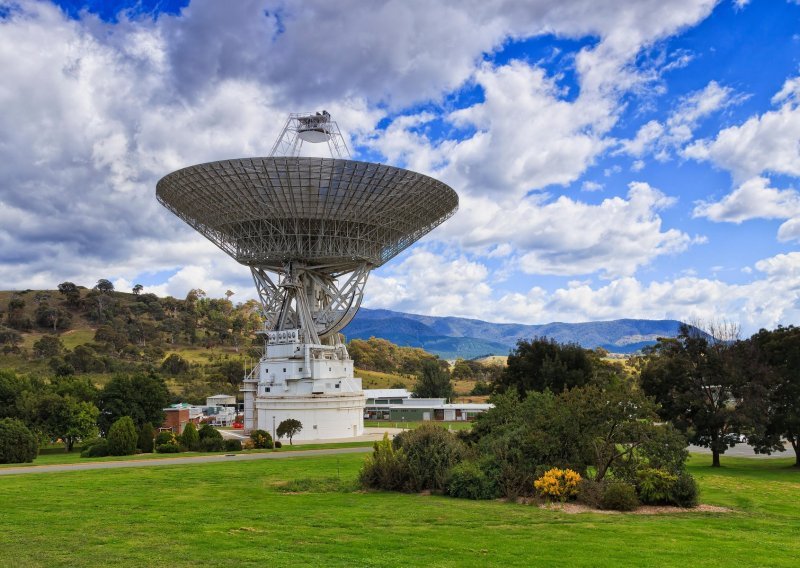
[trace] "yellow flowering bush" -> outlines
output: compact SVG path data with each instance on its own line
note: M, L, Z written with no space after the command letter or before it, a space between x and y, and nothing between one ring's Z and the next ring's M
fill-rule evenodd
M576 496L578 492L578 486L581 480L581 475L570 469L566 469L552 468L544 473L541 477L534 482L534 487L540 495L547 499L552 499L564 502L570 498Z

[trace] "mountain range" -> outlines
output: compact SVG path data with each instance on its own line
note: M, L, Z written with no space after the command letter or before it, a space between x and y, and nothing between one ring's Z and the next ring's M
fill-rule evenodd
M586 348L602 348L614 353L630 354L655 343L658 337L676 337L681 322L673 320L622 319L618 320L578 323L566 323L556 322L537 325L494 323L469 318L424 316L381 309L370 309L362 308L343 331L348 339L368 339L372 337L383 338L402 346L420 347L445 359L463 358L469 359L490 355L507 355L519 339L530 339L536 337L547 337L562 343L577 343Z

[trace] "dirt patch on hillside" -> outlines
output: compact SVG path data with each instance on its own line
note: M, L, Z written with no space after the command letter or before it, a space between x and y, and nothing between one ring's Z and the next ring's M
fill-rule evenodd
M693 508L684 508L672 506L651 506L645 505L639 507L633 511L625 512L597 509L578 503L551 503L549 504L541 504L538 508L562 512L568 514L590 513L609 514L613 515L622 514L649 515L657 515L683 513L731 513L735 511L729 508L705 504L701 504Z

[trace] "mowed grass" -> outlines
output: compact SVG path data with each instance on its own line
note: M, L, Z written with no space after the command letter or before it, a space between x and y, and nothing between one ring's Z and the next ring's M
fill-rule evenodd
M465 421L452 422L432 421L410 421L372 420L364 420L364 426L370 428L397 428L414 429L423 424L432 424L440 426L453 431L462 430L470 430L473 423Z
M364 455L345 455L307 458L18 476L0 477L0 534L4 535L0 566L188 566L192 565L239 566L667 566L797 566L796 540L800 525L800 471L789 466L791 460L726 459L723 469L711 470L708 456L692 457L690 468L701 482L703 502L737 508L734 513L685 513L655 516L586 514L571 515L501 501L475 502L438 496L354 491L355 479Z
M385 389L392 388L397 384L403 384L407 390L412 390L416 382L416 378L397 374L387 373L376 371L371 371L359 369L354 369L354 376L362 379L362 386L366 389Z

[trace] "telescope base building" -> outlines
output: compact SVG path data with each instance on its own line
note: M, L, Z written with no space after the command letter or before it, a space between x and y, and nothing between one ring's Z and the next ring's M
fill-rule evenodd
M350 438L364 434L363 417L366 400L362 388L361 379L353 378L353 361L349 358L345 346L340 343L332 345L302 343L300 329L266 332L267 339L266 352L259 363L245 379L242 389L244 396L244 427L246 431L263 430L274 436L281 422L287 419L297 419L302 425L302 430L294 436L294 440L316 440Z

